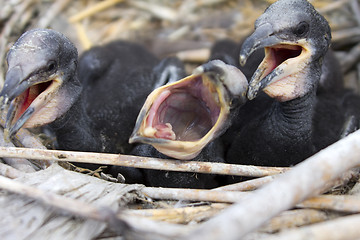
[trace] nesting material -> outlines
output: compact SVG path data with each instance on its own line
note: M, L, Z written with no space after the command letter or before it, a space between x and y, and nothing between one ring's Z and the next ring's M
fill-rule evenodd
M354 133L317 154L297 166L291 168L274 168L216 163L166 160L113 154L87 153L47 150L37 136L22 128L13 143L0 142L0 209L0 235L2 239L92 239L103 238L126 239L251 239L354 239L360 236L359 228L354 227L360 223L359 173L360 157L360 131ZM116 39L125 39L143 44L159 57L176 55L185 62L188 73L207 60L211 45L217 40L226 37L239 42L253 31L254 22L273 0L239 0L167 1L159 0L145 1L107 0L103 1L25 0L21 1L5 1L0 12L0 86L3 85L6 68L6 54L13 43L22 33L31 28L52 28L65 34L74 42L80 53L93 46L103 44ZM246 176L255 179L210 190L157 188L116 183L65 169L59 166L64 161L85 162L175 171ZM356 92L360 89L359 45L360 37L360 12L358 0L320 0L310 2L326 17L332 28L332 47L337 55L343 57L340 63L346 79L346 86L352 86Z

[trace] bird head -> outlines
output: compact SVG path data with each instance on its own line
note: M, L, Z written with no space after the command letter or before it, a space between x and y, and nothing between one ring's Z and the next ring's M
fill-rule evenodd
M2 110L7 110L5 129L10 138L22 127L31 128L41 126L50 123L65 113L72 105L81 93L81 87L76 77L77 51L74 45L63 35L55 31L47 29L35 29L24 33L14 44L9 51L7 57L8 68L3 88L0 93L0 97L2 101Z
M148 97L138 116L134 130L129 141L131 143L140 142L153 145L158 151L170 157L185 160L191 159L197 156L206 145L226 130L230 124L232 111L246 102L246 93L248 84L246 78L238 68L226 64L219 60L213 60L195 69L192 75L173 83L161 87L154 90Z
M261 48L265 48L265 57L254 74L249 84L248 98L252 99L256 97L258 92L262 90L272 97L280 101L288 101L303 96L314 89L317 85L320 78L321 70L321 63L322 59L329 47L331 39L331 31L328 23L324 17L320 15L308 1L304 0L279 0L268 7L262 15L255 21L255 30L252 35L247 38L243 44L240 54L240 64L245 64L248 57L255 51ZM315 76L310 77L310 73Z

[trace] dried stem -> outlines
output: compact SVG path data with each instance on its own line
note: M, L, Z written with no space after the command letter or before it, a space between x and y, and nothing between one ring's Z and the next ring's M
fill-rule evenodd
M106 0L101 2L100 2L84 10L69 18L69 20L72 24L73 23L80 21L97 13L105 10L115 5L116 4L121 2L125 0Z
M283 211L291 208L307 198L316 194L325 186L327 182L334 180L346 171L360 164L360 131L357 131L316 154L275 179L274 181L248 195L238 203L226 209L220 214L209 220L191 234L183 238L186 239L196 239L200 238L209 239L218 239L226 234L227 239L238 239L256 229L273 217Z
M142 193L148 197L158 199L177 200L200 201L206 201L226 203L231 203L236 202L242 199L246 196L252 193L237 192L231 191L233 192L207 190L191 189L169 188L160 188L146 187L142 189Z
M286 211L275 217L268 222L265 226L260 229L261 232L265 232L272 233L289 228L297 227L307 225L324 221L329 219L331 217L323 211L308 209L301 209L297 210Z
M139 168L144 168L161 170L205 173L231 175L244 176L258 177L282 173L289 168L263 167L230 164L207 162L184 161L178 160L161 159L117 154L94 153L86 152L65 151L21 148L8 148L0 147L0 157L19 157L29 159L57 161L65 161L100 164L107 165L114 165Z
M186 62L201 63L202 63L209 59L210 54L210 50L207 48L202 48L204 49L189 50L178 52L176 55L179 59Z
M123 214L128 214L134 216L139 216L148 218L152 220L163 221L174 223L185 224L191 222L198 221L196 222L202 221L211 217L216 214L220 211L229 206L228 204L214 203L214 204L202 206L192 207L175 208L161 209L154 209L132 210L126 210Z
M49 9L47 9L46 13L43 17L42 16L38 22L38 27L40 28L44 28L48 27L51 23L57 16L62 11L68 6L71 1L72 0L56 0Z
M307 208L322 209L337 211L343 212L356 213L360 213L360 197L356 196L346 195L324 195L316 197L307 200L297 205L297 207Z
M213 189L213 190L232 191L249 191L254 190L272 181L276 177L274 176L268 176L260 178L251 180L250 180L233 184L220 187Z
M336 240L340 239L345 240L358 239L360 235L360 227L354 227L360 225L360 214L356 215L348 216L320 223L315 224L308 226L292 230L284 231L279 234L263 239L266 240L289 240L287 239L296 240L310 239L315 240Z
M5 176L5 177L13 179L19 177L23 176L25 173L14 168L6 164L0 163L0 175Z

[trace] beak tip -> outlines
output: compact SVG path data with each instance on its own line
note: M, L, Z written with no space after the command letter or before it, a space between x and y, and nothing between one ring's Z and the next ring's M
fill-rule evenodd
M243 66L246 64L247 58L244 54L241 54L239 58L239 61L242 67Z
M247 98L250 100L252 100L257 96L258 92L259 91L250 88L247 93Z

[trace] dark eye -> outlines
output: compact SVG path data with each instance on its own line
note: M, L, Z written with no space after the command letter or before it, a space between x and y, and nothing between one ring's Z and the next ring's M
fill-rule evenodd
M293 33L298 37L302 37L306 35L308 33L309 29L309 24L306 22L301 22L301 24L300 22L294 30Z
M47 66L47 71L51 72L55 70L56 68L56 62L54 61L50 61Z
M233 109L239 106L240 104L240 99L236 97L237 98L233 98L230 103L230 108Z

